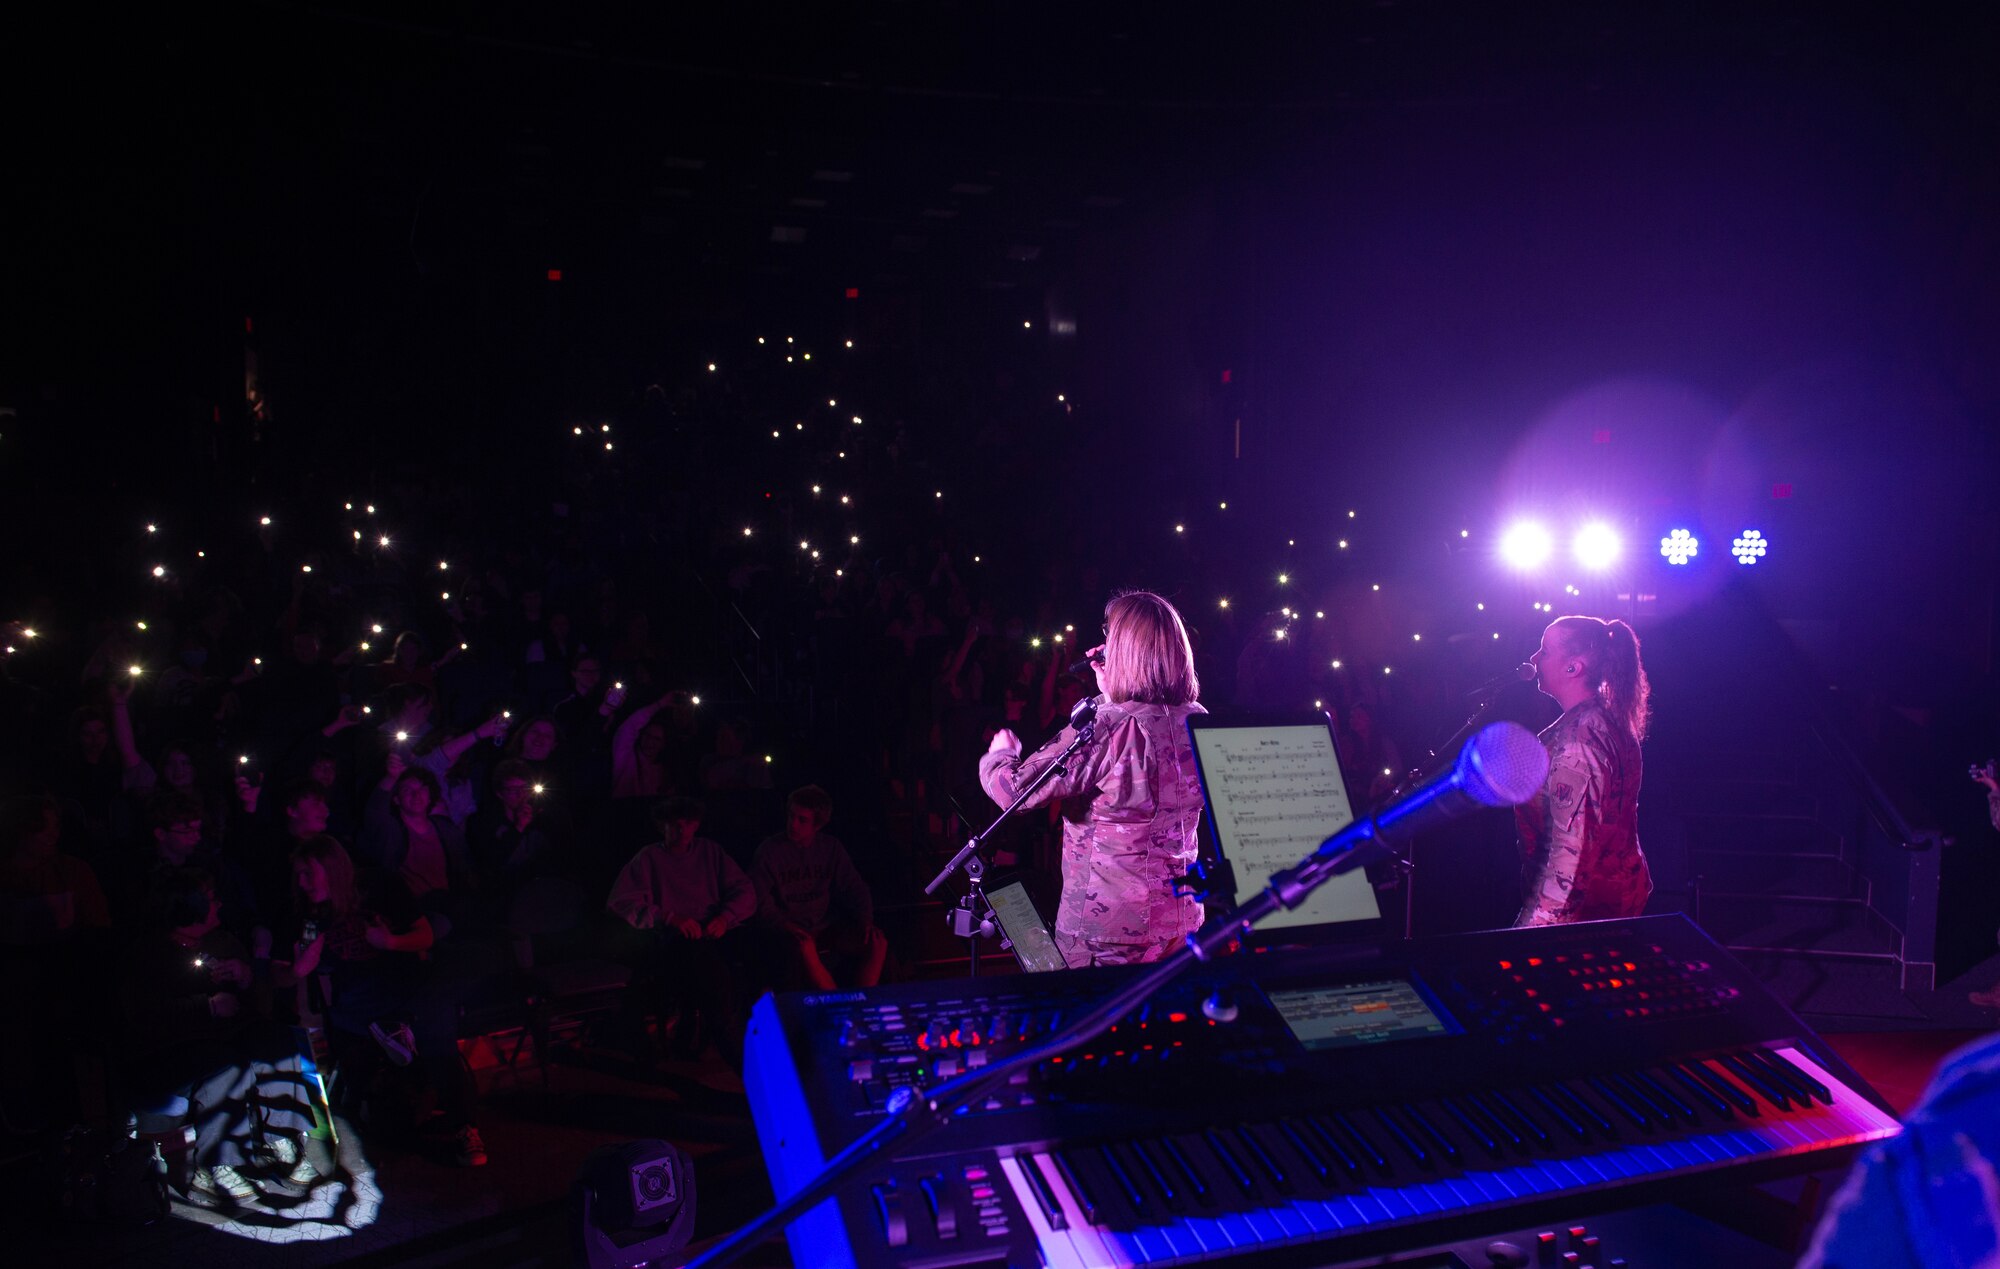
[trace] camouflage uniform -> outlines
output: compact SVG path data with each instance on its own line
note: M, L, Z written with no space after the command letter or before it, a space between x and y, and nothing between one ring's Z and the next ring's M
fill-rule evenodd
M1525 900L1515 925L1534 925L1639 916L1652 890L1650 872L1637 836L1636 809L1643 774L1638 741L1594 699L1572 708L1539 735L1550 757L1550 772L1540 794L1515 809L1527 882Z
M1100 706L1094 739L1070 761L1067 773L1044 784L1027 807L1059 799L1064 826L1062 895L1054 927L1055 940L1070 967L1156 961L1201 924L1204 909L1197 901L1173 895L1173 879L1187 872L1196 858L1196 831L1204 804L1185 722L1190 714L1206 712L1197 704L1171 706L1126 702ZM990 752L980 762L981 785L1003 807L1072 742L1075 732L1067 728L1032 755Z

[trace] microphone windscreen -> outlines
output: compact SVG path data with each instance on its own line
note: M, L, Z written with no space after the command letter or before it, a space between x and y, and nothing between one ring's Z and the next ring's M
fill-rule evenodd
M1520 681L1531 681L1536 678L1537 673L1534 665L1529 662L1523 662L1516 666L1513 672L1514 677Z
M1499 722L1482 729L1469 741L1460 757L1458 767L1466 794L1484 806L1501 807L1518 805L1538 793L1546 780L1549 764L1546 751L1535 735L1516 722Z

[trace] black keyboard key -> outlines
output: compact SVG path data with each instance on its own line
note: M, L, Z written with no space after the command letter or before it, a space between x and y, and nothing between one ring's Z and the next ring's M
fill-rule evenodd
M1157 1205L1149 1202L1146 1192L1139 1187L1137 1178L1114 1147L1108 1145L1099 1148L1097 1153L1119 1188L1119 1192L1135 1214L1144 1215L1152 1212Z
M1386 1107L1376 1107L1372 1112L1374 1119L1383 1126L1393 1144L1401 1149L1406 1156L1417 1165L1427 1167L1433 1166L1430 1153L1411 1131L1402 1126Z
M1671 1121L1672 1115L1666 1106L1657 1101L1630 1074L1618 1074L1605 1077L1605 1083L1626 1096L1645 1111L1654 1127L1664 1127Z
M1234 1129L1234 1136L1241 1144L1245 1154L1256 1168L1261 1170L1264 1181L1278 1193L1288 1195L1293 1192L1286 1171L1252 1126L1244 1125Z
M1159 1144L1167 1162L1162 1166L1169 1166L1184 1179L1185 1190L1193 1202L1210 1207L1216 1202L1204 1170L1200 1169L1180 1143L1171 1137L1161 1138Z
M1371 1165L1385 1174L1390 1170L1390 1162L1376 1141L1358 1125L1351 1116L1343 1112L1336 1112L1322 1121L1331 1129L1344 1130L1347 1139L1360 1150L1362 1161Z
M1277 1126L1280 1135L1309 1170L1325 1184L1331 1186L1335 1183L1332 1160L1337 1158L1351 1175L1359 1173L1359 1164L1330 1141L1326 1141L1322 1131L1310 1125L1308 1127L1315 1137L1320 1139L1320 1145L1309 1144L1305 1136L1290 1122L1280 1121ZM1325 1147L1326 1153L1321 1153L1321 1146Z
M1408 1103L1400 1108L1434 1150L1442 1162L1456 1163L1459 1155L1459 1145L1440 1120L1429 1113L1418 1103Z
M1067 1187L1076 1200L1086 1220L1093 1224L1102 1223L1106 1214L1098 1198L1096 1188L1083 1177L1075 1164L1064 1151L1052 1151L1050 1155Z
M1256 1193L1256 1186L1248 1170L1217 1132L1210 1131L1203 1134L1202 1139L1216 1160L1222 1164L1227 1179L1234 1181L1243 1194L1250 1195Z
M1457 1123L1464 1134L1485 1148L1492 1157L1499 1158L1501 1153L1499 1142L1483 1127L1474 1121L1469 1110L1450 1099L1441 1099L1440 1104Z
M1609 1118L1590 1100L1570 1084L1556 1083L1548 1086L1551 1095L1579 1116L1591 1130L1608 1138L1616 1139L1619 1133Z
M1812 1097L1829 1107L1835 1103L1830 1090L1823 1084L1777 1052L1761 1049L1760 1054L1768 1064L1789 1072L1798 1081L1810 1090Z
M1789 1111L1792 1107L1792 1100L1773 1078L1751 1065L1735 1054L1728 1054L1718 1060L1724 1068L1740 1078L1754 1092L1780 1111Z
M1052 1230L1067 1229L1067 1217L1045 1175L1032 1155L1020 1155L1016 1161L1027 1180L1046 1222ZM935 1216L954 1210L947 1206L941 1206L930 1180L923 1182ZM940 1222L939 1232L941 1237L947 1237Z
M1666 1068L1670 1077L1720 1120L1734 1120L1734 1111L1715 1092L1677 1063Z
M1547 1131L1513 1095L1496 1091L1488 1095L1499 1111L1512 1118L1514 1125L1539 1144L1547 1144L1550 1138Z
M1649 1071L1639 1071L1630 1076L1633 1083L1652 1100L1663 1109L1669 1119L1678 1117L1683 1123L1692 1124L1698 1122L1698 1116L1694 1106L1690 1104Z
M1168 1211L1181 1212L1186 1211L1186 1203L1179 1189L1167 1174L1166 1170L1145 1143L1134 1141L1129 1147L1138 1164L1138 1169L1134 1177L1144 1183L1150 1183L1153 1193L1159 1197Z
M1761 1117L1761 1112L1754 1099L1746 1091L1709 1061L1691 1061L1683 1065L1743 1114L1752 1117Z
M1605 1078L1591 1077L1583 1081L1587 1088L1597 1094L1616 1112L1628 1119L1637 1127L1646 1128L1652 1118L1643 1108L1643 1103L1630 1100L1611 1087Z
M1553 1091L1532 1087L1527 1090L1530 1097L1557 1121L1558 1125L1578 1140L1589 1140L1589 1135L1582 1121L1559 1102Z
M1496 1141L1517 1151L1525 1150L1526 1146L1521 1134L1489 1095L1469 1094L1462 1099L1465 1108L1494 1133Z

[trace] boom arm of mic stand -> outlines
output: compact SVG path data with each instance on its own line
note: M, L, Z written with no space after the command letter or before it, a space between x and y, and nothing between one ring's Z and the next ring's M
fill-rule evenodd
M971 859L983 846L988 838L1028 799L1054 776L1066 773L1068 760L1094 735L1095 719L1091 718L1077 727L1075 737L1053 763L1043 769L984 829L969 840L925 887L925 895L933 894Z

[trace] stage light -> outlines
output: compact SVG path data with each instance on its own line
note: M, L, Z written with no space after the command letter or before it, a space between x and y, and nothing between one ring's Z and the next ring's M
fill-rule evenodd
M717 364L712 362L707 365L707 370L711 373L717 371Z
M156 578L163 578L166 574L166 570L164 566L156 565L152 570L152 575Z
M1688 529L1676 528L1660 540L1660 553L1671 565L1682 566L1699 553L1699 541Z
M1274 631L1275 638L1279 640L1284 640L1287 636L1287 631L1281 627Z
M1289 575L1285 573L1279 573L1277 580L1280 585L1288 584L1289 580Z
M1537 568L1547 561L1553 550L1553 540L1545 527L1535 521L1521 521L1510 526L1502 535L1499 542L1499 550L1502 560L1513 568L1526 571Z
M1378 592L1382 589L1380 583L1371 584L1371 592Z
M1173 531L1177 534L1183 534L1185 530L1184 524L1176 524Z
M1461 538L1464 539L1469 538L1469 530L1465 529L1461 529L1460 534Z
M1344 550L1349 549L1349 542L1345 539L1340 539L1337 544L1339 549Z
M1225 501L1221 501L1219 504L1219 510L1227 510L1229 504Z
M608 434L611 430L611 425L608 423L601 425L601 432Z
M814 496L818 496L822 491L822 487L817 484L811 485L811 491Z
M1288 618L1293 616L1292 610L1288 607L1283 607L1281 610L1281 614Z
M1414 642L1421 642L1422 637L1420 633L1413 633L1412 638Z
M1587 569L1599 571L1609 568L1617 561L1622 549L1622 543L1613 529L1603 522L1591 522L1579 529L1572 540L1572 553L1577 562Z
M272 523L271 517L267 515L260 518L260 525L264 527L269 527Z
M1479 611L1485 611L1485 606L1483 602L1478 602L1476 605L1476 609Z
M153 534L157 533L157 526L150 523L146 525L146 530L148 534Z
M1316 619L1322 619L1326 616L1323 610L1316 610L1315 615Z
M854 341L850 339L845 341L845 347L851 350L854 346Z
M1335 659L1330 662L1330 668L1337 670L1341 669L1343 666L1342 660Z
M1225 610L1230 607L1230 601L1226 598L1222 598L1219 602L1219 607Z
M1743 534L1732 541L1732 554L1739 564L1752 565L1768 553L1768 541L1759 530L1752 528L1743 530Z
M388 548L391 544L391 538L387 535L382 535L379 539L379 546L382 548Z

